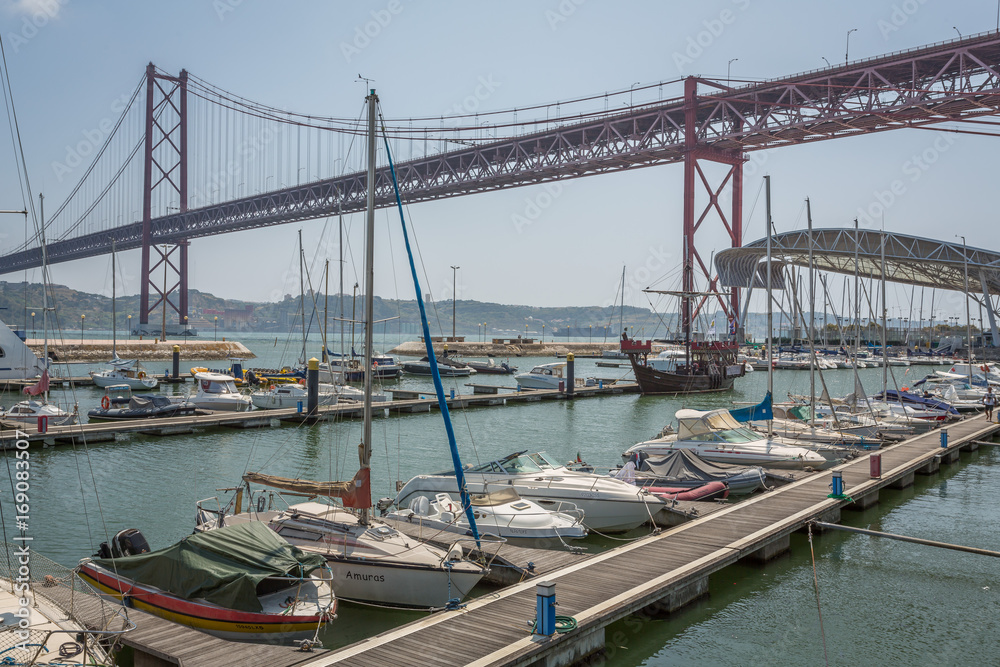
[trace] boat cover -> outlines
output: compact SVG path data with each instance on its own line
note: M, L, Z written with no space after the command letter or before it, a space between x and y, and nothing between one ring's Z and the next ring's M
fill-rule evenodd
M259 522L249 522L220 528L188 536L176 544L153 552L113 559L93 559L94 563L124 578L171 593L187 600L202 599L228 609L250 612L262 612L256 588L261 581L272 576L300 578L325 563L324 557L317 553L307 553L288 543L266 525Z
M633 456L640 475L654 476L658 479L675 480L679 482L690 482L699 481L703 483L714 481L725 481L733 476L755 466L743 466L714 463L704 460L688 449L676 449L663 456L649 457L647 453L638 450Z
M887 402L906 404L939 410L952 414L959 415L958 410L948 403L939 399L931 398L925 398L918 395L906 392L890 389L884 392L884 398L882 392L872 397L877 400L883 400Z
M767 392L762 402L755 406L744 408L731 410L729 411L733 418L740 422L773 420L772 399L771 393Z

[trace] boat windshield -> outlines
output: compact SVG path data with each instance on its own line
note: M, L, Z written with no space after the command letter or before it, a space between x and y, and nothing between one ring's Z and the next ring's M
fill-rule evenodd
M730 444L741 444L758 441L763 438L749 428L739 428L705 432L684 439L687 441L706 442L722 442Z
M201 388L204 393L211 394L238 393L234 381L220 382L201 380Z
M524 453L510 456L506 458L471 468L472 472L500 473L513 474L536 473L556 468L557 465L549 460L544 452Z

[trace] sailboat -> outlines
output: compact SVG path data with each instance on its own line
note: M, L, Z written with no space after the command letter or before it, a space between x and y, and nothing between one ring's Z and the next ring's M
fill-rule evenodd
M251 491L249 511L242 511L243 488L234 493L234 514L198 506L196 531L212 530L221 526L250 522L264 522L289 542L305 551L322 554L331 568L333 586L339 598L381 605L411 608L440 608L464 599L487 572L486 568L465 558L459 539L449 550L442 550L405 535L373 516L370 483L372 424L372 373L365 373L363 435L359 448L360 468L352 480L344 482L320 482L253 473L244 474L243 481ZM377 97L373 89L368 97L368 193L365 265L365 368L371 367L374 300L374 230L375 132ZM266 499L274 494L258 494L255 503L251 484L259 484L308 496L340 499L341 506L312 501L292 505L283 510L275 509ZM478 537L473 521L473 535Z
M89 373L96 386L103 388L118 385L128 385L131 390L148 390L155 389L158 385L158 380L154 377L147 375L139 363L138 359L127 360L119 358L117 352L116 291L116 266L115 243L112 239L112 321L113 343L112 359L107 363L111 367L103 371L93 371Z
M41 224L40 225L40 241L42 261L43 301L43 333L44 345L41 377L37 383L23 389L25 393L33 397L42 396L42 400L31 398L18 402L3 414L5 420L31 424L37 424L41 430L44 418L46 425L72 425L78 422L78 411L69 412L48 402L50 379L48 368L48 354L47 325L49 308L47 298L48 289L47 256L45 239L44 202L43 194L39 194Z

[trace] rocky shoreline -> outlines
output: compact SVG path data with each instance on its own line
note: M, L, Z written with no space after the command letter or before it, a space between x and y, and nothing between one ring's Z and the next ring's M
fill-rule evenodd
M191 360L222 360L230 357L253 358L257 356L240 342L228 341L168 340L161 342L156 339L146 340L117 341L116 350L119 357L125 359L138 359L142 361L154 361L171 360L175 344L180 348L180 358ZM49 356L55 361L63 363L98 363L107 361L112 355L112 340L85 340L81 343L65 341L60 342L49 340L48 345ZM45 342L40 339L28 339L26 343L38 357L42 356Z
M559 357L571 352L575 355L598 357L606 350L619 350L619 342L600 343L554 341L523 343L517 343L467 342L434 342L433 347L436 355L441 355L446 347L450 355L470 357L501 357L544 356ZM392 349L389 353L404 356L426 356L425 344L421 341L408 341Z

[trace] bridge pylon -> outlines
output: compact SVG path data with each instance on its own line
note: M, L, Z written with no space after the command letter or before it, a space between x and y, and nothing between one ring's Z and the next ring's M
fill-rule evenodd
M183 69L177 77L160 73L151 62L146 69L146 106L141 260L140 325L149 325L149 313L158 307L174 309L180 325L184 326L188 313L188 240L160 246L151 243L154 199L159 208L158 216L175 210L182 213L188 211L187 118L187 91L188 73ZM151 256L154 251L158 257L151 265ZM151 292L156 295L156 300L150 305ZM170 297L175 291L177 296L173 302Z
M701 141L704 132L699 131L700 123L704 125L704 119L699 119L699 105L697 93L698 78L692 76L685 79L684 114L683 241L683 291L689 293L696 291L695 278L696 272L707 281L707 292L716 292L718 278L697 251L694 234L712 214L719 219L729 235L732 247L742 247L743 166L746 159L741 151L729 151L710 147ZM719 295L715 297L728 319L724 333L734 333L738 340L743 340L743 324L740 320L740 297L738 288L733 288L728 300ZM700 296L692 306L692 299L685 299L681 310L685 331L712 296ZM730 167L720 180L714 181L699 164L703 161L725 164ZM729 215L723 210L722 194L728 184L730 187L731 205ZM696 195L703 188L708 196L708 201L699 213L696 208ZM733 130L738 130L743 120L735 113L731 121ZM718 87L717 82L705 82Z

